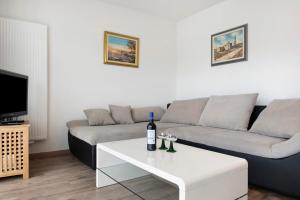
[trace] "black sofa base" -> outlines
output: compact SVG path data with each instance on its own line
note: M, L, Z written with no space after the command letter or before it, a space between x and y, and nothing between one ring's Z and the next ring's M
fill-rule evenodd
M300 198L300 153L294 155L286 158L280 159L273 159L256 156L237 152L227 150L206 145L183 140L179 140L176 142L183 144L204 149L225 154L246 159L248 161L249 181L250 184L262 187L282 194Z
M69 148L72 154L76 157L82 162L88 166L95 170L96 168L96 145L91 145L88 143L79 139L68 132L68 138Z
M249 184L255 185L283 194L295 197L300 199L300 153L286 158L280 159L272 159L236 152L214 147L192 142L179 139L177 142L183 144L212 151L234 156L246 159L248 161L249 173ZM96 145L91 145L81 140L69 133L68 134L68 139L70 151L81 161L88 166L95 170L96 168Z

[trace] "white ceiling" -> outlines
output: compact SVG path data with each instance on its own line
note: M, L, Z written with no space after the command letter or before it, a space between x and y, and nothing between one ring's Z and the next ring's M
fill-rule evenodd
M116 5L129 8L138 10L149 14L158 15L173 20L177 21L193 14L197 12L205 9L215 4L216 4L221 2L225 0L100 0L102 1Z

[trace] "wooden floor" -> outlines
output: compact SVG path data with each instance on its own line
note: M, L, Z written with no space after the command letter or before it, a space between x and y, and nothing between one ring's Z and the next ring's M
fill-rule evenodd
M84 165L71 155L59 156L61 157L42 159L35 159L30 161L30 172L31 178L23 181L21 177L0 178L0 199L3 200L78 200L139 200L141 199L130 192L120 185L115 185L99 189L95 188L95 171ZM260 189L253 187L249 187L249 200L293 200L293 199ZM162 190L165 186L160 185L156 188L153 188L153 179L147 179L152 192L155 190Z

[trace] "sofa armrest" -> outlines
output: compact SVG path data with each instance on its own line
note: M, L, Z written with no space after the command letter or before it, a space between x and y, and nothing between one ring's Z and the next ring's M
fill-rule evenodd
M66 123L68 124L66 124L69 130L71 130L73 128L81 126L89 126L88 121L86 120L73 120L68 122Z
M283 158L291 156L300 152L300 133L297 133L291 138L285 141L272 145L272 152L274 156L274 158Z

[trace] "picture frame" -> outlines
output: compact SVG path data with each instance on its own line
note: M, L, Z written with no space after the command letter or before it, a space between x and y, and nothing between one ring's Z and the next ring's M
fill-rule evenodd
M248 24L246 24L230 29L211 35L211 67L221 65L238 62L245 61L249 60L248 59Z
M138 68L139 64L139 38L127 35L105 31L104 34L104 64L109 64L123 66Z

